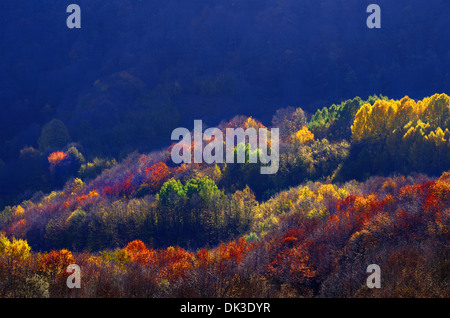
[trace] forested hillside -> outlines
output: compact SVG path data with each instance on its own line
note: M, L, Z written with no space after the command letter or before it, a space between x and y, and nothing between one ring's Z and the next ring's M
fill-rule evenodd
M311 0L247 0L243 1L175 0L160 1L148 0L76 0L82 9L82 29L72 31L66 27L68 1L41 0L29 1L19 0L0 3L0 126L0 208L30 199L37 190L46 193L63 186L68 176L48 175L47 157L71 141L87 162L71 160L74 169L79 169L78 165L91 163L84 171L92 173L110 165L114 159L120 161L136 150L143 153L166 147L172 130L179 126L190 127L194 119L201 119L211 127L236 115L255 118L269 126L274 110L288 106L299 107L312 116L316 110L355 96L365 98L373 94L382 94L398 100L407 94L414 99L422 99L437 92L445 92L450 86L448 48L448 14L450 3L446 0L376 1L382 8L382 29L372 31L366 27L368 1L354 0L319 1ZM342 126L348 129L342 134L349 136L349 117L343 117L327 138L331 142Z
M365 100L358 97L320 109L310 117L300 108L289 107L276 110L270 124L260 122L251 117L238 116L217 126L223 131L230 127L276 127L280 129L280 169L276 175L261 175L258 164L185 164L175 165L170 158L170 146L164 150L143 154L135 153L120 162L97 159L91 163L66 139L48 153L30 148L26 154L30 159L39 158L49 177L60 180L61 188L47 193L36 193L31 199L5 208L0 215L0 295L7 297L39 296L64 297L377 297L449 297L450 157L450 98L445 94L436 94L421 100L404 97L398 100L374 95ZM375 263L383 268L383 289L370 291L365 285L366 266ZM84 288L71 290L66 287L66 267L74 262L83 268ZM49 135L43 134L42 143L64 135L50 133L62 129L60 123L52 122Z

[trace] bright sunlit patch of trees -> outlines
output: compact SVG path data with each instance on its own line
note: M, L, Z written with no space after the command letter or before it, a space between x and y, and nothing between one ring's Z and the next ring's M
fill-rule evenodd
M415 101L406 96L400 100L378 100L373 104L367 103L361 106L355 116L352 126L352 147L349 159L342 175L346 178L360 177L369 174L386 174L397 172L406 174L415 171L423 172L433 175L438 175L450 167L450 98L445 94L437 94L423 100Z

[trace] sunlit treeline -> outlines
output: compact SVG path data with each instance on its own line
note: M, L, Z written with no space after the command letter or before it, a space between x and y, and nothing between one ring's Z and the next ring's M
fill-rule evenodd
M362 184L351 183L338 187L330 184L312 183L281 192L271 200L253 207L252 231L234 240L223 242L214 247L192 249L170 246L166 248L153 248L150 241L134 240L120 248L94 252L73 252L63 249L46 252L34 252L25 240L0 236L0 295L4 297L307 297L448 297L449 288L448 284L450 212L450 173L444 173L439 179L431 180L424 176L387 178L374 178ZM369 289L366 285L366 266L375 263L382 268L382 289ZM69 289L65 283L69 275L66 271L67 266L74 263L81 267L81 288Z

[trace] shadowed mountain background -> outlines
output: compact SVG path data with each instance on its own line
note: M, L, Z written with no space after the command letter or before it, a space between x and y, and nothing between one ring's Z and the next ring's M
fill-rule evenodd
M13 172L30 166L23 157L31 154L29 146L44 152L61 148L60 143L74 142L88 161L96 157L124 159L132 151L151 151L169 145L171 130L180 126L192 128L194 119L202 119L209 127L238 115L252 116L268 125L276 109L289 106L300 107L310 115L318 109L357 96L364 99L375 93L399 100L405 95L417 99L446 91L450 85L449 20L450 4L447 0L377 1L382 11L382 29L368 29L366 8L372 1L255 0L235 1L224 0L166 1L131 0L94 1L76 0L81 9L82 29L68 29L66 7L74 1L19 1L3 1L0 5L0 183L3 193L21 193L32 186L15 185L12 180L25 179ZM44 162L35 162L36 166L48 164L44 155ZM60 140L51 140L56 134Z
M236 114L251 115L265 122L270 119L275 109L292 105L313 113L318 108L356 96L366 97L374 93L400 99L407 92L411 98L422 98L450 88L449 27L450 2L443 0L377 1L382 10L382 29L368 30L366 7L374 1L349 0L338 1L286 0L149 1L145 0L77 1L82 11L82 28L78 30L66 28L66 7L74 1L23 1L3 1L0 5L0 82L0 110L1 160L14 160L24 146L36 146L43 126L55 117L62 120L67 127L72 140L81 143L89 154L114 156L125 155L134 150L149 150L168 144L170 130L181 125L192 125L193 118L201 118L211 126Z

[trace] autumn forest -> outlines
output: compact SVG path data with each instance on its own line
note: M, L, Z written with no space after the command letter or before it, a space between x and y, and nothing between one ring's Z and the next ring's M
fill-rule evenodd
M294 299L296 310L303 310L299 298L307 298L306 302L331 298L371 301L386 298L418 298L449 299L450 289L450 0L163 0L43 0L39 1L1 0L0 5L0 301L9 302L13 298L49 298L53 302L96 298L145 300L146 314L151 300L198 301L260 298L272 301ZM237 162L195 160L196 153L212 143ZM231 148L217 136L232 131L265 131L267 139L239 137ZM187 157L193 163L174 161L172 154L181 144L172 135L180 128L185 129ZM196 139L195 122L201 122L203 131L216 128L217 134ZM252 159L271 154L271 162ZM275 174L262 174L276 163Z
M121 162L97 159L89 163L73 144L63 145L48 155L46 164L50 178L67 180L62 189L35 196L17 205L5 207L0 216L1 297L342 297L448 297L450 202L450 119L450 96L438 94L417 101L406 96L399 101L375 95L363 100L358 97L319 110L309 118L301 108L288 107L276 111L270 124L280 128L280 169L276 175L261 175L257 164L172 164L169 149L145 154L134 153ZM383 289L372 290L365 287L366 267L374 262L384 269ZM53 144L60 141L63 124L54 119L43 131L41 143ZM69 289L66 285L69 264L78 264L83 270L83 289ZM231 127L263 127L262 123L250 117L238 116L219 125L220 129ZM25 154L30 162L44 153L35 149L28 149Z

